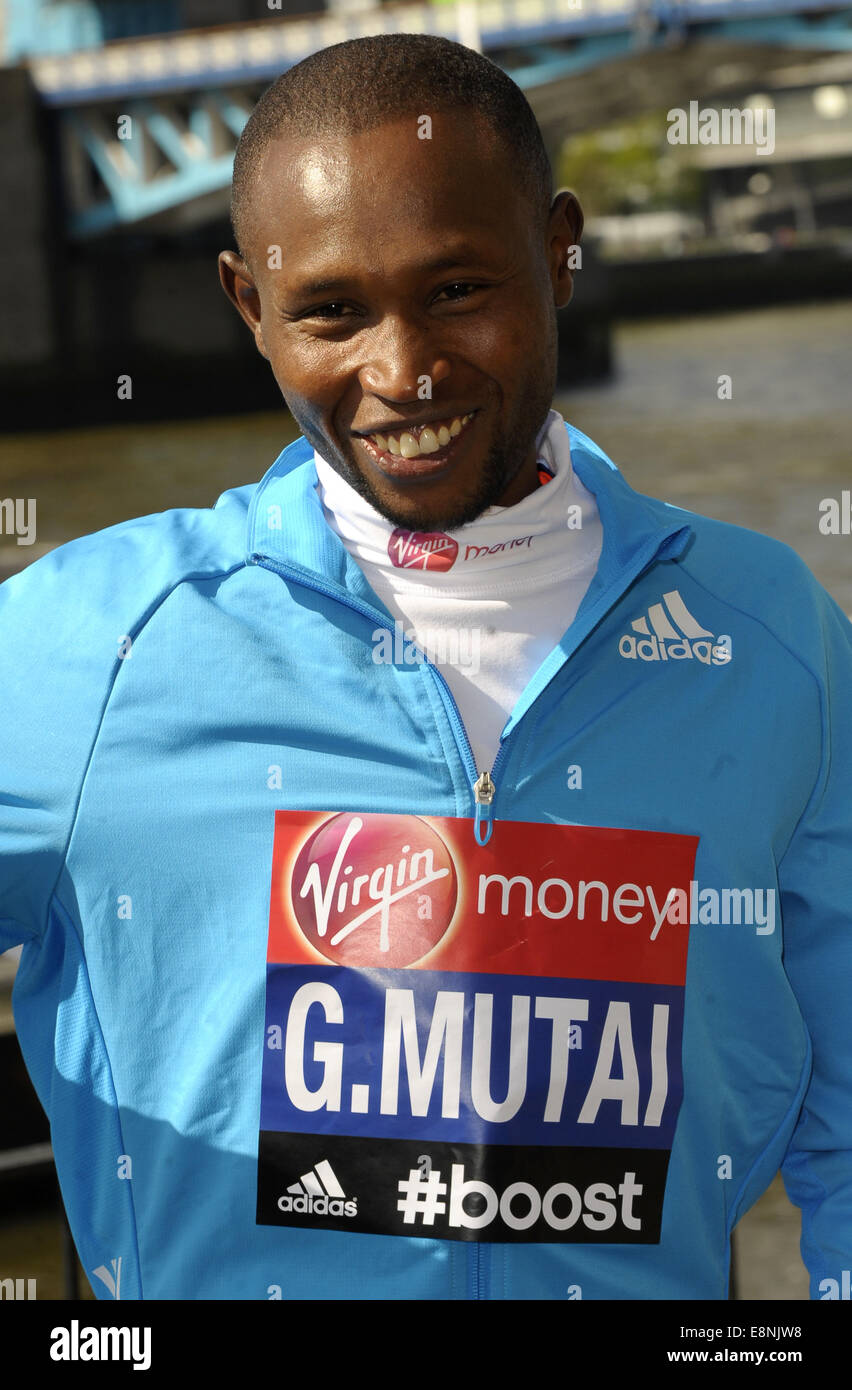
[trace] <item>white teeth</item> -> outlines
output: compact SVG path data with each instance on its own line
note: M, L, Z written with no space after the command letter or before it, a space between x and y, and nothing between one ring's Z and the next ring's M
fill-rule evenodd
M399 451L402 457L407 458L412 458L418 456L420 452L419 446L417 441L412 434L405 432L400 436L399 445Z
M404 431L397 435L376 434L368 436L381 451L406 458L412 458L433 453L444 447L461 432L462 428L473 418L473 411L461 417L455 417L449 425L441 424L437 430L430 426L413 427L420 432Z
M430 454L435 452L440 448L438 437L432 429L427 427L420 434L418 442L420 454Z

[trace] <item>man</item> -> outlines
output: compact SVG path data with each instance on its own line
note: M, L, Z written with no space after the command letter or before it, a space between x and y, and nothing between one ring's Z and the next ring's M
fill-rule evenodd
M817 1299L852 1261L852 1045L846 1016L852 973L849 919L852 630L838 608L786 546L636 494L597 446L553 413L557 307L568 302L583 216L570 193L551 200L550 174L530 108L506 76L480 56L439 39L403 35L336 45L290 70L264 96L245 130L235 164L233 216L240 253L223 252L220 273L304 434L257 483L227 492L212 509L147 516L59 548L0 589L3 670L2 944L25 943L14 997L21 1048L53 1126L57 1166L77 1246L98 1295L129 1298L725 1299L731 1229L782 1167L789 1194L803 1209L803 1254Z

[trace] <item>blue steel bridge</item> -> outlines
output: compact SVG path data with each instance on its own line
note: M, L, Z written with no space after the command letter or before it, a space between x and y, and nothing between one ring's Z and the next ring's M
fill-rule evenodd
M6 66L25 65L57 138L66 235L80 239L132 224L181 227L223 214L236 142L258 96L276 75L318 49L349 38L389 32L425 32L445 35L479 48L506 69L527 94L553 153L566 133L595 127L648 110L682 106L704 94L731 101L751 93L852 77L852 6L825 0L535 0L463 0L459 3L409 3L299 15L282 14L273 1L255 6L260 18L205 29L180 26L205 10L178 2L134 4L121 0L0 0L0 60ZM848 119L824 133L833 154L852 154L852 130ZM822 152L819 130L811 152ZM220 4L220 14L242 8Z

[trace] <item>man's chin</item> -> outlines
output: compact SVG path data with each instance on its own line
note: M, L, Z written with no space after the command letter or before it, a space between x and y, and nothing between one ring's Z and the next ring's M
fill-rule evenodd
M476 520L492 503L489 497L474 496L461 500L457 497L432 501L411 498L398 501L394 498L374 492L366 483L360 493L386 521L396 527L417 531L454 531Z
M318 450L360 497L391 525L412 530L452 530L473 521L491 504L489 496L483 496L485 489L481 488L473 495L469 488L461 498L446 485L442 488L443 495L427 496L428 491L437 492L427 481L409 483L395 488L389 480L386 486L378 485L349 458L345 458L345 467L341 468L339 462L328 458L324 451Z

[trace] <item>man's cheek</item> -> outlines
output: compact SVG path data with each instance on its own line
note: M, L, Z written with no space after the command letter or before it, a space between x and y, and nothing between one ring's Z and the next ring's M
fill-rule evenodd
M317 404L309 401L293 388L290 381L282 381L276 370L276 378L287 406L301 432L315 448L323 452L328 452L322 447L325 442L322 424L322 410Z
M300 354L290 346L278 343L269 358L274 376L289 409L299 423L304 420L317 421L321 418L322 410L314 391L315 377L305 366Z
M488 374L498 378L503 374L510 378L517 373L520 364L525 366L530 353L535 354L540 347L538 326L533 322L533 310L531 305L526 305L513 314L506 313L483 322L477 326L474 348L475 359Z

